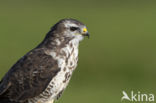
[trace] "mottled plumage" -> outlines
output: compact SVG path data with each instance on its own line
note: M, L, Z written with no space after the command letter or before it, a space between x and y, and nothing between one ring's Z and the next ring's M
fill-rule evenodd
M77 65L78 57L78 49L79 43L84 37L85 36L89 36L85 25L78 21L73 19L63 19L53 26L49 32L47 34L44 40L35 48L29 52L19 60L18 60L16 64L11 67L11 68L2 79L0 82L0 103L53 103L54 100L59 98L62 93L66 87L71 77L71 76Z

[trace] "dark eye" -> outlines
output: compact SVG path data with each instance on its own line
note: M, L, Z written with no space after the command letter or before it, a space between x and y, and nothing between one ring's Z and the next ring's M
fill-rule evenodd
M77 30L79 28L77 27L70 27L70 30L73 31Z

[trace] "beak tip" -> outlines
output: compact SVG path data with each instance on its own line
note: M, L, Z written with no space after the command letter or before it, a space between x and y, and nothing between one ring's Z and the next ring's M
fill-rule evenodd
M88 38L89 39L90 38L90 34L88 32L86 35Z

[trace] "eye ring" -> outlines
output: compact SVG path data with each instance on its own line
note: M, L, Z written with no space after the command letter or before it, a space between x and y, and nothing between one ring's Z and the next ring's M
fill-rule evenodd
M78 27L70 27L70 30L73 31L78 30Z

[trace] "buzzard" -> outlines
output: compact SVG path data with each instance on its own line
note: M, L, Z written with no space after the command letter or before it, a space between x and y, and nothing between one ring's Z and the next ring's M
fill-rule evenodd
M0 82L0 103L53 103L54 100L58 99L68 84L72 74L75 69L77 65L78 59L78 52L79 42L86 36L90 37L89 36L88 32L85 25L82 23L74 19L64 19L56 23L47 34L45 38L40 44L25 55L12 66L11 68L5 75Z

